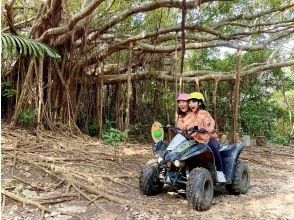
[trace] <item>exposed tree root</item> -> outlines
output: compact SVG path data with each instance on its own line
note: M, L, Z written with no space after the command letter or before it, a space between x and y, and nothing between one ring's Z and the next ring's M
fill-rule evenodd
M124 187L126 187L130 189L133 189L133 187L121 182L122 181L118 181L113 178L114 177L108 176L103 176L101 177L109 180ZM117 178L116 176L115 178Z
M103 196L96 196L85 205L88 206L93 203L98 199L102 197Z
M101 196L106 199L113 202L121 204L128 204L129 202L128 200L122 199L111 195L101 191L101 190L95 188L79 181L69 177L70 176L66 176L67 181L91 193L96 195Z
M39 191L47 191L45 189L41 187L34 183L30 183L30 182L20 177L13 175L12 177L15 179L20 181L26 184L32 186L30 187L34 188Z
M41 211L52 212L52 210L40 204L40 203L30 199L28 199L24 197L22 197L16 194L9 192L5 190L2 190L1 193L6 196L10 198L20 202L27 205L31 205L36 207L40 209Z
M85 199L89 200L89 203L86 205L89 205L93 202L96 206L104 211L106 211L105 209L98 204L95 200L93 201L92 201L93 199L81 190L76 186L74 184L71 186L73 186L75 190L79 192ZM98 198L97 199L101 197L102 196L97 196L94 198Z
M73 176L73 175L77 177L82 179L87 182L93 183L93 179L92 181L89 177L84 176L83 174L76 171L75 172L71 171L70 173L67 168L58 166L51 164L51 165L47 163L41 162L38 163L27 158L21 157L23 158L17 158L19 159L30 164L34 165L35 167L39 168L49 174L62 180L62 182L65 178L69 184L69 186L71 185L75 185L93 194L95 194L104 198L110 201L121 204L128 204L129 202L128 200L122 199L112 195L106 193L87 184L77 180L71 176ZM62 177L59 176L61 175Z
M247 147L246 152L247 152L251 154L255 154L254 153L259 155L263 154L261 155L268 155L266 156L274 155L276 157L287 157L294 158L294 155L287 154L276 152L273 154L272 153L270 150L258 150L250 148L249 150Z
M48 208L44 206L40 203L31 199L26 198L18 195L14 193L9 192L5 190L1 190L1 193L6 196L12 199L20 202L26 205L29 205L34 206L40 209L41 210L41 214L40 219L44 220L44 213L47 212L51 213L53 210ZM65 212L59 212L60 214L74 216L80 219L79 217L73 214Z
M56 184L53 188L56 189L63 183L64 183L65 179L62 179L61 181Z
M266 162L264 161L256 160L251 158L245 157L243 157L245 161L246 160L262 166L266 166L282 170L286 169L284 167L280 167Z
M66 194L56 195L49 196L38 198L39 201L46 200L51 200L67 197L77 197L79 196L75 193L64 193Z
M43 135L43 131L39 131L38 138L22 132L16 138L7 133L9 139L18 141L16 142L9 141L2 149L3 158L8 159L14 163L15 174L11 177L26 184L25 186L36 190L45 192L49 190L54 190L58 188L59 194L42 197L35 200L25 198L20 195L14 194L6 190L3 194L3 200L2 207L5 207L5 198L7 193L12 198L23 203L38 207L41 211L41 215L40 219L43 219L46 212L52 212L52 209L47 208L44 204L52 204L67 201L78 198L81 196L87 200L86 206L93 204L106 213L106 209L101 206L101 201L107 200L122 205L127 206L138 207L138 204L132 206L131 202L133 199L119 191L115 190L112 186L127 189L135 189L126 182L122 182L123 179L135 179L139 176L132 170L128 169L121 163L107 161L112 155L110 150L101 148L97 149L90 141L88 143L81 139L81 145L87 145L89 150L71 145L68 137L49 135ZM45 178L55 178L54 184L49 184L45 186L37 184L36 180L22 176L18 168L21 169L30 165L29 173L39 172L48 174ZM96 168L90 168L91 173L83 172L88 165ZM100 183L107 184L111 184L107 187L102 189ZM118 169L124 172L117 172ZM24 139L25 135L29 139ZM76 193L73 194L73 188ZM103 171L107 169L107 173ZM65 187L61 189L61 185ZM46 139L52 136L52 138Z
M57 197L53 199L49 200L40 201L39 200L40 204L44 205L42 204L50 204L59 203L72 200L76 198L74 197L78 197L78 195L74 195L76 196L69 196L57 198Z
M1 211L3 212L5 205L6 201L6 197L4 194L2 197L2 204Z

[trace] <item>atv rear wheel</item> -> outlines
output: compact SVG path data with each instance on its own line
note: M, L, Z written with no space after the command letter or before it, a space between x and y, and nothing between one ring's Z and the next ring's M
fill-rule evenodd
M227 190L230 194L236 195L243 194L247 193L250 186L250 184L249 171L247 166L243 161L239 160L238 161L236 165L235 172L232 183L225 186Z
M192 208L198 210L198 211L202 211L206 210L210 208L212 204L213 194L214 194L213 187L213 181L212 177L210 173L207 169L203 168L194 168L190 173L188 178L186 190L186 196L188 201L192 206Z
M140 184L140 187L144 194L149 196L158 194L159 193L162 191L163 187L164 184L159 181L159 168L158 170L159 164L155 161L157 160L150 160L144 165L141 171L139 180Z

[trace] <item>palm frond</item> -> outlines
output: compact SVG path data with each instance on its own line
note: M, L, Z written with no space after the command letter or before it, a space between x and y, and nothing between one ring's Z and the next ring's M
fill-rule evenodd
M20 54L33 56L36 58L44 58L45 54L55 59L61 59L61 57L56 50L49 46L43 43L41 43L33 39L28 39L24 37L18 36L13 35L8 33L1 33L2 51L2 52L10 54L15 54L19 53Z

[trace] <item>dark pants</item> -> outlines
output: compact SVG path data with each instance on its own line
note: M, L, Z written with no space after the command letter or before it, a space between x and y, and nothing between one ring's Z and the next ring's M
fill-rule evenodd
M219 145L218 141L214 138L210 138L209 143L208 141L208 146L210 147L213 152L215 159L215 164L218 172L219 171L223 171L223 166L219 150Z

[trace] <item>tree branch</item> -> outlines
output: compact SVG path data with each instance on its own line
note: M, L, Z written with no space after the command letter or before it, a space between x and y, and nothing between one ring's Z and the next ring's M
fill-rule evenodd
M217 36L215 37L206 37L202 36L198 37L195 34L187 38L188 39L197 41L203 43L190 43L190 48L186 49L197 49L223 46L236 49L240 48L243 50L251 51L263 49L268 44L274 40L274 38L270 39L266 43L258 45L246 46L241 46L243 45L227 41L220 41L216 39L231 40L237 39L240 40L245 37L261 33L272 33L284 32L278 37L281 38L286 36L292 32L292 27L288 27L284 29L279 28L275 29L268 30L264 29L260 29L253 31L241 32L228 35L219 32L213 29L209 28L196 24L190 24L185 26L186 30L194 31L198 29L198 32L204 32ZM177 24L162 28L157 31L141 34L125 39L120 40L116 38L115 40L118 41L111 44L106 47L99 50L95 50L94 52L87 55L85 59L80 61L79 65L96 62L97 58L99 59L103 59L106 57L119 50L127 49L127 45L131 42L134 42L145 39L159 36L163 34L172 32L176 32L176 34L172 34L160 37L162 38L157 41L161 42L169 40L180 39L180 36L177 32L181 30L181 24ZM143 44L138 44L140 48L145 51L163 53L167 52L172 52L176 48L171 46L158 46ZM93 40L94 35L90 33L89 40ZM286 29L290 29L289 31L285 32ZM181 46L177 49L180 50ZM75 45L79 47L79 44Z
M17 23L14 24L14 28L17 29L19 28L27 25L37 17L35 16L32 17L27 19L28 20L21 21ZM10 27L6 27L2 29L2 32L7 32L5 31L9 30Z
M246 45L239 44L236 42L225 41L217 40L209 42L197 43L190 43L186 45L186 49L200 49L205 48L222 47L226 47L231 48L240 49L243 51L254 51L263 49L267 47L272 42L280 39L290 35L290 34L294 32L294 28L290 28L288 31L284 31L281 33L275 36L273 36L269 39L263 43L259 44L251 45L246 46ZM177 46L177 49L174 45L164 46L163 45L157 46L142 43L138 43L137 46L138 49L141 49L147 52L166 53L173 52L175 49L179 50L181 49L181 45Z
M265 44L261 44L250 46L243 46L243 45L225 41L216 40L216 41L207 42L199 43L190 43L186 45L186 49L188 50L195 49L212 48L217 47L225 47L237 49L241 49L244 51L253 51L260 50L265 48ZM137 49L140 49L146 52L159 53L170 53L175 51L176 50L181 50L181 45L177 45L177 49L174 45L164 46L163 45L157 46L141 43L137 43Z
M229 18L225 18L225 19L221 21L216 23L213 27L216 28L218 28L222 26L227 22L229 22L234 21L239 19L248 20L252 20L258 18L262 16L276 12L281 12L291 8L294 6L294 3L289 3L291 4L284 5L276 8L272 8L268 10L263 11L253 14L244 14L242 13L236 16L231 17Z
M32 27L30 33L31 34L37 38L43 34L47 29L58 26L61 20L62 8L62 1L60 0L53 0L46 2L49 4L50 1L50 6L48 5L47 7L42 5L41 6L40 12L41 16L40 17ZM46 9L48 6L49 8L46 13ZM42 13L45 13L43 16ZM37 17L38 19L38 14Z
M44 32L41 37L38 38L39 41L43 41L47 39L52 36L56 35L60 35L65 33L73 29L74 27L78 22L86 17L92 13L104 0L96 0L92 2L79 13L75 14L73 17L69 22L69 23L61 27L59 27L51 28Z
M180 10L183 6L183 2L182 1L172 0L156 0L156 1L134 6L127 9L121 12L114 16L107 22L101 26L92 33L91 39L94 39L101 36L102 34L106 33L108 29L109 29L118 23L124 20L130 16L141 12L145 12L154 10L160 8L180 8ZM72 37L72 33L70 32L60 37L57 41L58 45L62 44L70 38ZM195 0L189 0L191 1L187 1L187 8L190 9L195 7ZM218 1L233 1L231 0L203 0L198 4L202 4L207 2Z
M98 29L98 33L97 34L99 35L106 32L109 28L113 27L116 24L123 20L132 15L140 12L144 12L166 7L169 8L178 8L182 9L183 5L183 1L158 0L157 1L137 6L132 7L125 10L115 16L102 26ZM191 0L186 2L186 6L188 10L195 7L195 0ZM215 0L203 0L198 3L201 4L214 1Z
M236 76L235 71L225 72L219 72L203 70L198 70L196 71L192 71L184 72L181 78L183 82L192 83L196 80L201 81L216 80L223 81L230 80L234 80ZM165 80L175 82L175 77L171 75L169 71L142 71L137 73L132 73L131 76L132 80L153 79ZM247 68L244 68L240 73L242 78L250 75L255 74L275 68L290 66L294 65L294 60L290 60L285 62L280 62L260 65L256 67L251 68L247 70L243 70ZM103 82L106 84L112 84L126 82L128 77L127 73L123 74L115 75L103 75ZM88 81L90 83L95 83L101 79L101 75L95 76L91 76L87 75Z

